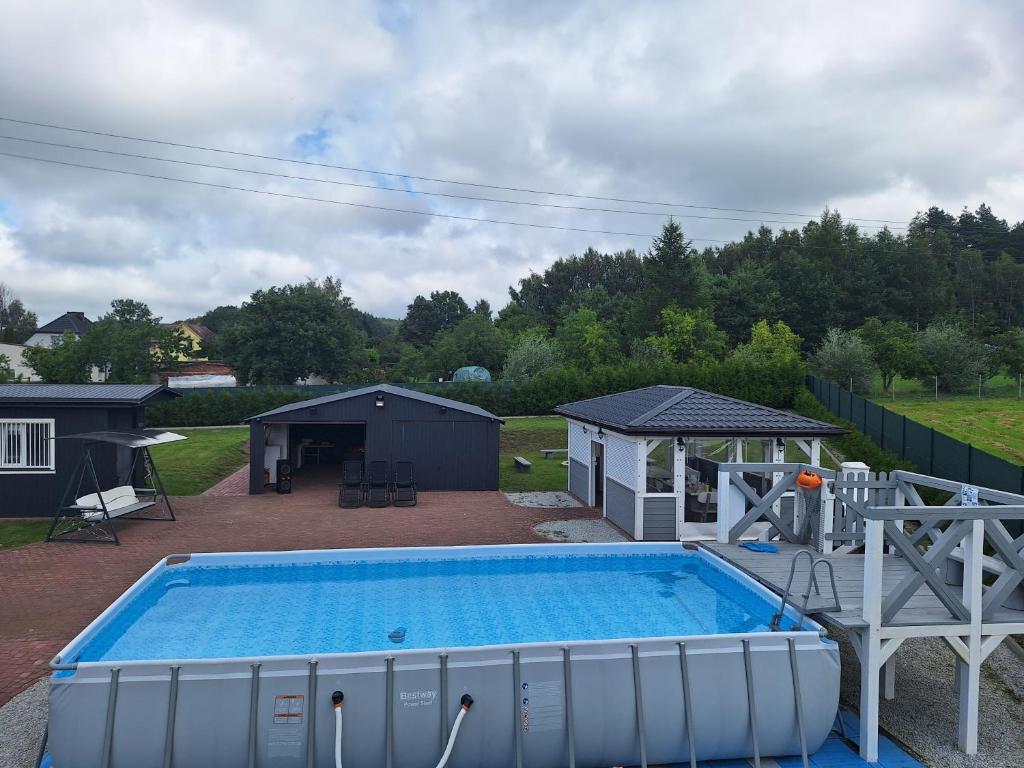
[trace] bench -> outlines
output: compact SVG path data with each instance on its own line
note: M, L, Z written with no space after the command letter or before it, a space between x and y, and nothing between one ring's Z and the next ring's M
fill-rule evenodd
M555 454L560 453L567 453L568 448L560 448L556 449L541 449L540 452L545 455L545 459L551 459Z
M96 522L104 519L103 505L106 505L106 519L111 519L136 512L154 506L156 493L154 489L137 489L130 486L122 486L97 494L92 494L76 499L76 504L68 509L80 512L84 520L91 522Z
M532 465L527 459L521 456L514 457L514 461L517 471L525 473L530 472Z

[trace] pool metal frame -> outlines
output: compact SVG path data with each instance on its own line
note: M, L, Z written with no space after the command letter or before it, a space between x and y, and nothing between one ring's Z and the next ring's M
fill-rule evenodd
M822 643L831 644L824 628L787 604L784 615L795 623L801 623L804 630L536 642L453 647L376 650L352 652L221 658L77 661L77 655L113 617L166 570L181 565L218 566L344 562L472 559L493 557L679 554L702 558L717 570L737 581L770 604L780 599L753 579L707 551L681 547L679 543L556 544L309 550L286 552L172 554L161 559L98 616L49 662L56 679L86 674L90 682L103 682L96 673L109 672L107 703L100 764L104 768L111 766L121 671L143 673L160 668L170 671L162 765L172 767L178 695L183 683L182 667L209 669L212 678L227 674L216 667L248 665L250 684L246 765L253 768L257 765L257 740L261 676L266 668L305 662L307 666L306 694L311 707L304 723L306 767L313 768L316 751L316 699L318 670L341 670L340 662L382 660L385 664L385 768L394 766L394 703L396 660L430 656L436 659L440 693L440 742L444 745L450 725L447 708L450 653L459 651L484 656L503 651L512 657L515 767L523 766L523 732L519 720L522 653L550 651L562 667L567 765L576 766L576 743L572 678L575 651L597 653L587 659L610 658L608 646L627 647L632 663L633 705L641 765L646 767L648 756L640 657L677 655L685 719L689 764L696 767L698 743L694 728L690 663L695 656L720 652L724 644L734 642L743 656L753 763L760 767L761 750L751 654L783 643L790 665L800 750L805 767L808 761L808 743L796 651L820 649ZM470 660L455 665L468 667L496 662ZM556 661L535 656L530 661ZM207 679L193 672L188 677Z

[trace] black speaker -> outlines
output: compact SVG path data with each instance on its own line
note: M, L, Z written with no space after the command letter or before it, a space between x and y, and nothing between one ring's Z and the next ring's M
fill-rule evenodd
M276 464L277 480L276 487L277 493L282 494L291 493L292 487L292 468L291 461L287 459L278 459Z

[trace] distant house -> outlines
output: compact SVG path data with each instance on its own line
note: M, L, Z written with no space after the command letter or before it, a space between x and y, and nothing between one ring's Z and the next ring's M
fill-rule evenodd
M221 362L198 360L182 362L175 370L166 370L160 373L161 383L172 389L185 389L219 387L237 387L237 381L233 371L229 366Z
M175 357L180 362L192 360L205 361L209 358L201 355L201 350L204 342L213 337L213 332L205 326L199 323L185 321L166 324L165 327L179 332L185 339L185 351Z
M24 345L5 343L0 343L0 356L6 357L9 362L6 367L9 369L15 379L26 382L32 382L40 380L35 371L25 361L23 357L26 346Z
M34 334L25 342L25 346L51 347L60 342L65 332L71 332L80 338L93 325L93 321L89 320L83 312L70 311L52 321L38 328Z
M52 321L38 328L34 334L25 342L25 346L44 347L51 348L62 340L65 333L70 332L74 334L76 338L80 338L95 324L82 312L70 311ZM106 381L106 372L93 365L90 374L90 381L95 383ZM37 377L31 380L38 380Z

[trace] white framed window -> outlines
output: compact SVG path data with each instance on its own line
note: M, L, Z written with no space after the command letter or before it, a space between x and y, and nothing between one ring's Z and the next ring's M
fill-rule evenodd
M0 419L0 472L54 472L54 419Z

